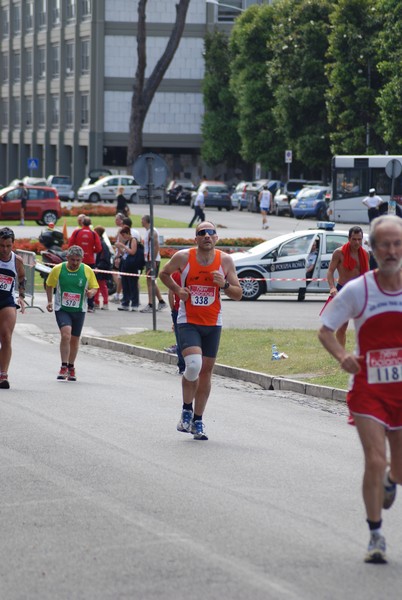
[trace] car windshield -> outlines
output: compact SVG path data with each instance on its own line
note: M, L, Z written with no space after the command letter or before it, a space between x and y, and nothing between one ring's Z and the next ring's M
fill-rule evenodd
M301 191L299 195L299 199L314 199L320 197L322 197L323 193L323 191L318 189L306 189Z
M207 186L207 188L208 192L217 193L228 192L228 188L225 186Z
M289 192L293 192L298 190L302 187L303 183L304 182L295 182L289 181L287 185L287 189Z
M55 176L57 177L53 177L51 181L52 185L71 185L71 178L69 177Z
M311 245L312 240L316 233L300 237L289 241L282 245L279 252L278 257L284 257L291 256L301 254L307 254Z

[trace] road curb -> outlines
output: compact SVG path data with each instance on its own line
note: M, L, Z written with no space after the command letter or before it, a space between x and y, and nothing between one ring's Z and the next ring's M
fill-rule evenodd
M216 363L213 373L221 376L252 383L258 385L267 390L292 391L318 398L340 402L345 402L347 392L344 390L276 376L266 374L229 366ZM83 335L80 340L83 345L88 345L119 352L158 362L172 365L176 365L177 361L177 357L164 351L160 351L124 343L104 338L88 336Z

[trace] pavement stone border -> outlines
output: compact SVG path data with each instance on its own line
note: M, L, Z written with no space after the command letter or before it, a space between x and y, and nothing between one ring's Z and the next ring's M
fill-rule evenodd
M333 400L339 402L346 402L346 391L341 389L304 382L247 370L216 363L214 370L214 374L259 385L264 389L270 390L291 391L327 400ZM142 347L112 340L106 338L87 336L83 335L81 339L81 344L94 346L110 350L124 353L146 359L167 364L176 365L177 357L166 352Z

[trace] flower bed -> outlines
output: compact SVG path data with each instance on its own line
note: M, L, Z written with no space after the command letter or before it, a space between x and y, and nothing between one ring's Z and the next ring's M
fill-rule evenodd
M86 204L79 206L72 206L70 210L64 207L62 209L62 216L77 216L80 214L84 214L88 216L115 216L116 212L116 208L112 204L111 206L101 205Z

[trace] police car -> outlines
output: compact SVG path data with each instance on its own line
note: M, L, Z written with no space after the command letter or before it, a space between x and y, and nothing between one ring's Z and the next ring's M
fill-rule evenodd
M329 287L326 280L328 267L334 250L348 242L348 231L334 231L329 228L335 224L325 223L317 224L319 228L289 233L264 242L245 252L236 252L231 255L233 259L243 292L242 301L256 301L260 295L268 293L296 293L299 301L304 300L306 292L310 293L329 293ZM310 276L312 281L306 282L306 267L315 241L317 246L317 255L313 256L314 268ZM367 236L364 235L364 247L368 249Z

